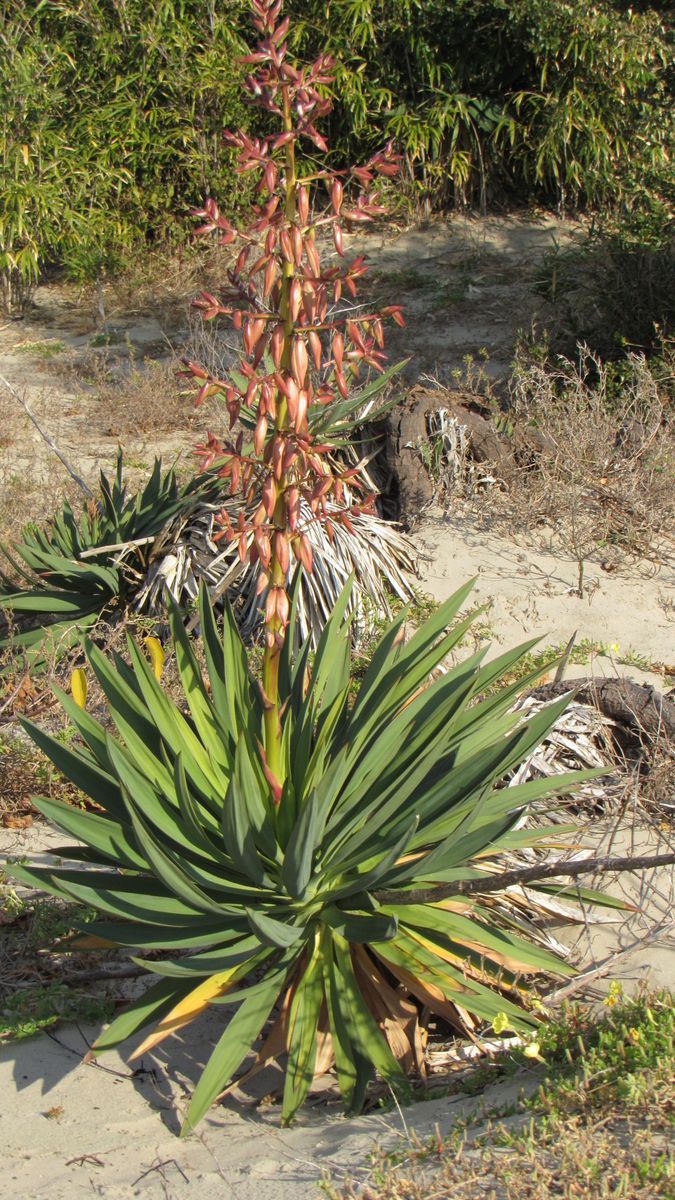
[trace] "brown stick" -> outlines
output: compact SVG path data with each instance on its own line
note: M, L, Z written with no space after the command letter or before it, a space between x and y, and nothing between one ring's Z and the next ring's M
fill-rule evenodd
M675 851L652 856L624 857L607 856L564 862L538 864L531 867L515 869L496 875L406 891L402 889L375 892L375 898L382 903L428 904L452 897L495 892L519 884L524 884L557 876L575 877L587 873L648 869L675 863Z

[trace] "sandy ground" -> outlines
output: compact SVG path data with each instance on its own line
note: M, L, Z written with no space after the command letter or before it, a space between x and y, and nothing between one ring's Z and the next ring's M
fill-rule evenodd
M494 640L494 653L539 636L542 646L566 645L575 632L577 645L585 640L608 647L610 653L593 655L588 667L569 667L570 678L589 672L605 676L625 676L641 683L649 683L661 690L672 687L675 670L675 577L671 568L647 563L608 575L596 562L585 565L584 597L578 596L576 563L560 554L534 547L524 536L509 539L489 533L466 517L431 509L415 529L414 538L422 556L420 566L422 588L440 601L446 598L466 579L476 576L473 600L487 608L481 620L487 623L487 636ZM671 671L648 670L635 664L635 658L663 666Z
M24 1043L0 1047L0 1143L3 1148L0 1197L32 1196L35 1200L68 1200L200 1196L200 1200L303 1200L318 1197L322 1173L340 1174L363 1164L374 1141L393 1141L412 1127L423 1137L438 1125L442 1134L478 1102L461 1098L432 1100L401 1112L376 1113L345 1121L330 1091L305 1108L291 1130L279 1130L277 1109L263 1099L278 1086L279 1076L270 1071L255 1092L214 1109L194 1136L179 1142L175 1136L179 1114L218 1031L218 1013L188 1037L177 1037L133 1071L115 1053L93 1066L81 1062L96 1029L65 1026ZM593 671L622 674L667 688L666 676L616 661L630 652L666 666L675 662L672 576L648 568L619 576L589 567L586 598L576 596L576 566L538 547L489 535L465 519L431 510L414 533L423 555L423 586L441 600L469 576L477 575L475 598L489 606L484 619L493 626L498 650L538 634L546 645L564 642L573 634L619 648L593 661ZM481 223L467 221L404 234L385 243L375 235L366 246L384 280L390 275L408 308L432 314L410 325L398 350L421 352L417 373L427 370L446 380L466 355L486 346L498 367L509 361L517 324L526 325L535 305L527 280L530 267L553 242L574 234L549 217L534 223L506 217ZM636 908L613 924L580 926L572 935L580 968L591 971L610 957L610 973L632 987L643 981L675 987L672 871L664 869L652 877L636 876L613 884ZM94 399L58 394L58 382L44 367L12 352L17 341L62 336L44 296L37 296L41 305L23 327L0 328L0 372L22 387L35 408L88 475L114 454ZM668 830L636 823L629 811L619 829L602 824L587 843L624 851L662 848ZM0 489L44 448L22 417L13 443L0 454ZM42 825L20 834L0 830L0 854L40 856L63 837ZM484 1094L484 1105L507 1103L521 1086L536 1086L538 1067ZM136 320L135 342L156 340L166 331ZM444 270L440 288L424 289L418 276ZM601 988L607 977L591 976L588 985ZM89 333L71 332L85 347Z

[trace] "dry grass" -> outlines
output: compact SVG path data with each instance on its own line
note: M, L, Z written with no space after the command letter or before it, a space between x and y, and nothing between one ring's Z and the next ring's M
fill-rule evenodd
M675 555L675 438L668 392L668 381L658 382L644 357L632 354L626 361L624 378L618 384L610 368L588 350L581 350L579 366L561 357L555 365L534 363L517 365L511 383L512 440L518 466L499 507L510 528L547 528L553 541L580 563L579 586L583 591L583 562L590 558L599 559L607 571L615 569L628 559L673 563ZM494 511L494 495L489 500Z
M222 406L212 398L196 409L192 401L196 389L178 376L179 362L172 358L137 358L131 353L127 363L121 363L114 346L100 350L91 350L86 354L62 356L55 366L59 373L66 375L68 386L80 393L89 408L92 421L103 436L117 439L169 433L190 434L201 432L211 427L218 428L223 422Z
M618 990L608 997L609 1010L599 1019L590 1017L577 1008L569 1009L552 1029L549 1045L543 1050L548 1064L539 1090L500 1122L498 1114L480 1123L468 1123L445 1139L439 1132L423 1142L413 1134L399 1151L375 1153L365 1181L350 1180L339 1189L327 1184L324 1191L333 1200L543 1200L670 1200L675 1196L675 1163L672 1152L675 1094L673 1067L675 1012L672 995L665 993L623 1001Z

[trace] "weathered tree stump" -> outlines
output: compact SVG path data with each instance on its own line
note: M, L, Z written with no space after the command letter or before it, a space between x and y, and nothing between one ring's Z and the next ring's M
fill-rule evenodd
M406 527L411 527L434 497L436 487L428 466L432 456L429 434L429 416L442 407L465 429L469 444L470 457L477 463L488 463L497 477L506 480L515 468L514 454L507 438L496 431L490 422L487 410L471 394L459 390L432 388L415 385L400 404L388 415L386 423L386 464L390 481L389 494L396 507L398 520Z

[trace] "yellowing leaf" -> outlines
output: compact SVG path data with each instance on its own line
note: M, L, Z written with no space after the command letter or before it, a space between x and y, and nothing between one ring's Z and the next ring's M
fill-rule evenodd
M138 1057L152 1049L169 1035L187 1025L208 1008L209 1003L216 997L221 995L228 990L242 973L241 963L236 966L207 978L185 997L164 1017L130 1057L130 1061Z
M85 671L81 668L76 668L72 671L70 683L70 688L72 696L78 706L84 709L86 705L87 695L87 681Z
M146 645L150 658L154 674L158 681L161 679L162 672L165 659L165 653L162 645L159 639L154 636L146 636L143 643Z
M29 148L28 144L21 144L21 152L23 160L25 165L28 165L30 154Z

